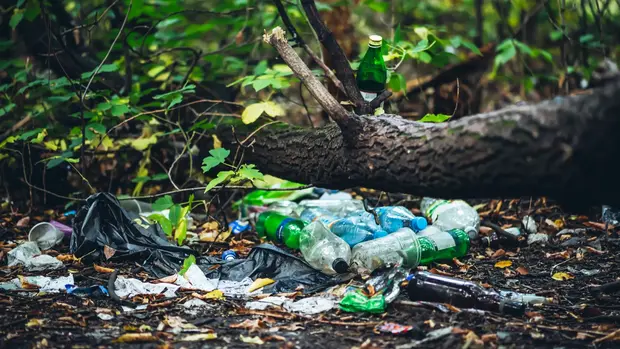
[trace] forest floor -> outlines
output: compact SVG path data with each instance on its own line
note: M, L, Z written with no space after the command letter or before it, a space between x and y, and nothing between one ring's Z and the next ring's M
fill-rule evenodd
M138 297L132 300L150 304L147 309L124 312L118 303L108 298L82 298L64 293L39 293L35 290L0 291L0 348L85 348L98 347L149 348L246 348L250 347L277 348L478 348L482 347L531 348L617 347L620 336L620 302L617 295L591 292L596 287L619 279L620 240L615 229L601 224L600 215L578 216L563 213L559 208L540 199L530 204L512 200L491 200L476 206L482 218L505 227L518 225L526 210L536 221L540 232L550 236L547 245L500 246L492 249L478 244L473 245L468 255L458 260L428 266L432 271L471 280L498 288L552 297L555 303L530 307L523 317L514 317L496 313L465 310L449 306L424 307L409 301L404 291L383 314L347 313L336 308L317 315L300 315L276 308L250 311L244 308L246 301L237 299L207 300L208 307L196 314L188 314L181 304L193 297L194 291L177 291L178 297L172 300ZM3 217L4 228L0 228L0 282L8 281L21 275L66 275L66 270L32 273L17 267L6 267L6 253L16 246L15 241L25 240L29 228L39 220L49 220L49 215L33 216L30 222L22 227L14 226L19 217L7 215ZM69 261L64 265L74 276L76 283L82 286L107 283L109 274L100 273L91 266ZM386 322L413 326L408 332L400 334L381 332L378 327ZM120 275L133 275L134 265L114 265L120 270ZM69 253L65 243L45 253L55 255ZM561 229L586 228L569 234L557 235ZM195 334L202 334L198 341L182 341ZM113 315L112 320L102 320L98 314ZM263 344L248 343L260 340Z

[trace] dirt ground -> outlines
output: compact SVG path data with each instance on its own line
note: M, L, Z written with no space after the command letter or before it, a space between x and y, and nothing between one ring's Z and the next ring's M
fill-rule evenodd
M404 293L381 314L346 313L336 309L317 315L298 315L276 308L260 311L244 309L245 299L205 300L210 306L196 315L187 314L180 305L192 297L193 291L177 291L179 297L171 301L153 297L134 297L133 302L148 304L148 308L129 313L121 311L121 304L106 298L83 298L66 294L40 294L35 290L0 291L0 348L90 348L94 347L151 348L245 348L252 347L275 348L491 348L576 348L589 347L606 348L619 347L620 301L615 293L595 292L596 287L619 279L620 240L614 228L601 224L600 215L582 216L562 212L559 208L539 199L530 204L512 200L483 202L478 208L483 220L505 226L517 226L524 215L529 213L538 223L538 232L547 234L550 238L546 245L504 244L492 249L475 243L466 257L426 267L431 271L473 280L496 288L536 294L553 298L555 303L530 307L523 318L447 306L422 306L409 300ZM16 228L15 223L20 217L5 215L0 233L0 283L22 275L42 275L6 265L6 253L15 247L14 241L24 239L29 227L48 216L35 216L27 226ZM109 275L77 262L64 262L67 269L72 272L78 285L106 284ZM413 326L409 333L397 334L380 332L377 327L386 322ZM133 265L114 265L121 270L120 275L148 276ZM216 338L199 341L181 341L186 337L197 334L216 333ZM47 254L68 253L66 244ZM568 234L557 235L561 229L585 228ZM98 313L112 314L115 318L105 321L99 318ZM246 343L248 337L258 337L264 344ZM66 269L49 275L66 275ZM483 229L482 234L489 234L489 229ZM141 341L127 343L131 339Z

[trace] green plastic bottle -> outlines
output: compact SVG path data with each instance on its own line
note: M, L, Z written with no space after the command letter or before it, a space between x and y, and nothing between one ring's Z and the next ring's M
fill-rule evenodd
M273 241L283 243L288 247L292 249L299 249L300 235L306 224L301 220L289 217L273 211L266 211L259 215L256 225L256 231L260 237Z
M387 70L381 51L382 37L378 35L370 35L369 48L365 55L360 62L356 78L357 84L364 99L369 102L373 100L378 95L384 91L386 87L387 74ZM375 110L375 115L385 113L383 112L383 102L380 107Z
M423 265L428 264L434 261L443 260L449 260L464 256L468 252L470 245L470 240L469 236L464 230L458 229L453 229L449 231L436 233L428 236L421 236L417 238L420 246L421 252L420 264Z

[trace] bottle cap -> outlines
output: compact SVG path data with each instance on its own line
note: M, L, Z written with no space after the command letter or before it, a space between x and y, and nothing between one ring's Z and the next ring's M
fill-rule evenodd
M336 258L332 264L332 267L336 272L341 274L347 272L349 268L349 266L347 262L342 258Z
M427 220L425 218L421 217L416 217L411 220L411 224L414 231L418 232L426 228L428 224Z
M237 258L237 256L235 252L231 250L227 250L222 253L222 259L226 261L231 260L233 260Z
M377 47L381 46L382 42L382 37L378 35L370 35L369 37L370 41L369 42L369 46Z

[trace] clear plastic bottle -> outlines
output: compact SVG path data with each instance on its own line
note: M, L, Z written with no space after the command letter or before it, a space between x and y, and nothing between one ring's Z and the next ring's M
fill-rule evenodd
M404 227L409 227L417 233L427 227L427 222L425 218L413 215L410 210L402 206L384 206L382 207L377 207L375 210L379 217L381 223L381 227L389 233L392 233Z
M304 228L301 233L300 238L300 249L307 263L313 267L327 274L345 273L348 269L351 252L349 245L342 239L332 233L326 225L320 221L315 221Z
M416 234L419 236L428 236L443 232L442 231L442 230L433 225L430 225Z
M358 216L350 216L346 218L340 218L334 215L325 208L307 208L299 215L304 222L312 222L319 221L323 223L335 234L344 240L352 247L362 242L387 235L383 229L373 221L367 221L364 217Z
M465 255L468 251L470 246L469 235L462 230L456 228L446 232L440 232L426 236L419 236L409 228L402 228L395 233L371 241L363 242L353 248L351 263L368 270L372 271L389 263L397 264L413 268L420 264L429 264L434 261L447 260Z
M339 217L343 217L347 215L352 212L359 210L363 210L364 208L362 201L353 199L349 200L333 200L328 199L324 200L302 200L298 205L296 209L296 213L301 216L301 212L308 208L319 208L324 209Z
M423 214L428 218L432 220L432 224L443 231L448 231L452 229L463 229L468 233L471 239L477 238L480 226L480 218L476 210L462 200L457 200L451 201L424 197L421 202L420 207Z
M371 271L388 264L399 264L405 267L413 268L419 264L421 256L420 244L416 235L411 229L404 228L396 232L375 240L360 243L352 249L351 264L357 267Z

